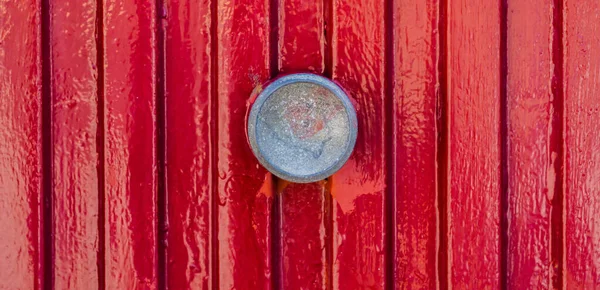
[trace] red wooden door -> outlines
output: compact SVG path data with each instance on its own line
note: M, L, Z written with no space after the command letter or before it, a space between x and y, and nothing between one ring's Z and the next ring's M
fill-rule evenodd
M0 289L520 289L599 289L600 283L600 73L600 2L593 0L570 1L464 0L155 0L0 0L0 228ZM355 150L344 168L325 180L301 185L278 179L260 166L246 142L245 125L252 90L278 74L310 71L335 80L348 91L357 111L359 131Z

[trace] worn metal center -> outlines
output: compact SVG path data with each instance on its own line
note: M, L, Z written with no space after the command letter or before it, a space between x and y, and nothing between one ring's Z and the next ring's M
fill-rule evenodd
M283 77L270 84L258 97L252 108L248 126L250 143L255 154L263 166L276 175L284 179L296 182L312 182L328 177L340 168L348 158L353 148L356 138L356 116L354 110L347 97L336 84L320 76L309 74L297 74Z

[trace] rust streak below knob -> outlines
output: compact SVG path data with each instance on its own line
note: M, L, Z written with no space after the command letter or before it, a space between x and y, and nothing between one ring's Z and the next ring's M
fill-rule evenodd
M248 121L248 138L253 152L261 164L276 176L289 181L303 183L318 181L328 177L340 169L348 159L354 147L357 136L357 119L355 110L345 92L335 83L328 79L318 75L306 73L301 73L283 76L272 81L260 92L251 108Z

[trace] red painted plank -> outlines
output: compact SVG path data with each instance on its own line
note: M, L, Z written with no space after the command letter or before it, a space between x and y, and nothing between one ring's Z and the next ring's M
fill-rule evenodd
M330 223L326 220L327 202L331 199L325 197L331 193L325 191L325 182L318 182L307 184L295 184L280 180L277 186L281 189L277 200L281 205L281 214L280 218L281 234L282 284L285 289L326 289L329 280L328 276L327 250L331 248L327 244L328 237L325 227ZM325 68L324 49L325 42L323 1L314 2L300 0L279 0L279 35L278 43L280 72L289 72L308 71L322 74Z
M96 46L96 1L86 0L67 0L63 1L51 1L50 14L51 29L52 87L53 197L54 277L56 289L93 289L98 287L99 237L98 233L99 201L99 175L101 175L99 153L103 149L98 144L99 133L98 122L98 101L97 86L98 70Z
M555 7L552 1L512 1L508 2L507 27L507 61L508 73L507 77L508 155L508 203L507 288L512 289L553 289L555 277L554 269L558 262L552 255L553 233L551 229L554 214L560 208L553 208L554 200L559 197L560 186L558 182L559 166L560 129L555 122L558 117L555 113L562 109L555 104L561 96L554 95L553 82L556 72L556 65L553 61L553 44L556 32L553 28Z
M584 1L564 1L564 81L565 103L565 168L566 172L565 197L566 205L565 256L564 289L591 289L600 287L600 223L600 148L600 69L600 2L591 0Z
M324 196L330 194L325 188L325 181L303 184L290 183L280 180L281 193L280 199L282 203L281 232L283 285L285 289L326 289L329 282L328 272L327 257L329 247L327 243L329 241L326 228L329 224L327 220L328 200Z
M0 227L3 233L0 242L0 289L41 289L43 281L42 205L41 127L41 22L40 1L3 1L0 10L0 129L0 191L2 195L0 202Z
M279 0L279 37L278 41L279 57L279 68L281 72L309 71L322 74L325 66L325 40L324 8L323 1Z
M105 172L104 226L106 231L104 248L105 258L105 277L106 289L153 289L157 288L156 265L156 205L155 110L155 75L156 71L155 58L155 5L152 1L143 2L128 0L111 0L103 2L104 24L104 68Z
M496 289L500 287L500 205L501 197L500 122L500 1L473 1L461 0L448 2L447 21L447 97L448 131L447 198L448 264L449 282L452 287L462 289Z
M396 196L395 211L396 227L395 284L398 289L435 289L437 284L437 217L436 146L437 142L436 121L436 105L438 90L438 23L439 5L437 0L422 1L418 0L395 1L394 8L394 37L393 41L394 61L394 131L386 133L394 135L394 151L390 157L395 159L394 175Z
M213 18L218 20L216 33L217 43L213 44L217 77L217 91L212 93L218 97L217 109L218 115L215 149L217 161L216 175L218 190L218 253L219 289L271 289L270 234L270 216L272 200L271 175L259 165L247 142L245 123L248 106L247 102L254 88L268 79L270 75L269 64L269 13L270 9L268 0L243 0L234 2L218 1L216 9L219 15L212 13Z
M384 159L385 135L383 130L385 122L384 93L384 44L385 40L384 23L384 1L346 0L336 0L333 4L333 69L333 79L339 82L349 93L355 104L358 120L358 134L354 152L345 166L329 180L332 182L334 228L333 233L333 289L384 289L384 256L386 252L384 245L384 196L386 175Z
M211 110L213 89L211 82L211 69L213 65L211 57L211 41L210 0L196 0L192 1L165 1L168 13L166 20L166 91L168 96L166 100L167 146L166 164L168 205L167 284L170 289L213 289L211 277L216 274L211 268L213 246L211 242L211 215L214 216L211 205L215 201L212 193L215 189L212 180L211 166L215 166L211 156L216 148L211 146L211 133L216 117Z

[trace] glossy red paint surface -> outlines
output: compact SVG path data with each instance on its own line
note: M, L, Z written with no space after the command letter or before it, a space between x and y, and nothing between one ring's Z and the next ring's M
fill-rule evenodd
M317 73L323 73L327 64L325 63L326 35L326 22L329 15L326 9L324 1L278 0L278 16L277 14L278 34L277 44L278 50L278 66L280 72L290 72L307 71Z
M388 153L394 163L392 169L395 212L395 232L394 241L396 249L394 259L395 271L394 280L396 289L435 289L437 284L437 269L438 219L436 179L437 173L436 161L437 155L436 104L439 93L438 65L439 59L439 5L437 1L405 0L395 2L393 30L393 102L392 129L393 151Z
M305 184L294 184L278 179L276 191L276 200L280 209L279 214L280 237L273 237L280 239L281 275L281 284L284 289L327 289L331 282L331 256L332 252L331 233L331 194L325 188L328 181ZM323 2L313 3L309 1L297 0L281 0L278 4L278 37L277 41L278 51L278 66L280 72L311 72L323 74L326 69L325 57L326 41L325 21L327 16Z
M31 1L0 1L0 218L3 234L0 243L0 289L311 289L594 289L600 285L598 216L600 200L600 124L600 21L597 1L537 1L297 0ZM346 89L358 111L359 134L355 150L348 163L329 179L309 184L295 184L276 178L260 166L247 144L245 123L254 88L281 73L308 71L331 77Z
M334 289L384 289L384 259L386 251L384 243L384 201L386 173L385 168L385 135L382 129L385 125L384 90L384 41L385 37L384 24L384 1L347 1L337 0L333 2L332 69L332 78L346 89L356 108L358 120L358 135L353 153L344 167L330 178L333 197L333 271L332 283Z
M0 289L41 289L44 275L43 261L44 247L42 237L42 157L42 138L41 134L42 98L41 37L41 18L39 1L2 1L0 5L0 190L0 202L0 227L2 231L0 244Z
M106 289L157 289L156 268L157 264L156 237L156 206L157 182L156 177L155 100L156 70L155 59L156 41L154 32L156 28L154 4L150 2L126 0L105 1L103 7L103 44L104 75L103 82L104 114L103 118L104 166L104 207L104 268Z
M600 24L598 16L600 12L600 3L596 1L565 1L563 10L564 24L564 34L563 38L564 56L565 132L564 144L565 150L565 252L563 284L564 289L590 289L600 287L600 233L597 228L600 223L600 157L600 89L600 54L596 53L600 50Z
M446 193L447 258L448 280L441 282L457 289L498 289L501 284L500 220L501 212L501 136L500 127L501 98L500 91L501 85L500 38L501 32L500 1L469 1L461 0L448 2L446 35L447 45L445 49L447 67L446 76L446 102L447 118L446 122L447 150L445 176L447 181L445 185Z
M294 184L282 180L278 182L284 184L279 197L282 203L281 218L281 250L282 284L285 289L327 289L330 282L330 261L327 256L331 251L329 235L331 227L331 219L329 205L332 199L325 197L331 193L325 190L325 181L306 184Z
M213 126L215 139L213 143L215 166L213 173L217 188L216 203L218 253L218 289L270 289L272 284L270 280L272 275L270 255L271 251L270 220L272 201L272 192L271 175L258 163L247 142L245 124L248 100L254 88L270 78L269 15L269 1L244 0L234 2L218 1L215 14L211 14L216 29L213 40L218 42L212 47L217 50L212 52L215 61L214 92L216 126Z
M50 7L51 83L52 109L52 191L53 275L55 289L96 289L99 284L100 247L99 238L100 188L99 177L102 173L99 156L103 150L99 120L98 68L97 57L96 26L97 9L95 1L68 0L66 1L53 1Z
M168 14L166 20L165 58L166 66L166 120L167 158L168 162L166 167L168 216L167 255L167 286L171 289L213 289L215 280L211 278L215 274L211 264L215 262L213 254L215 249L212 240L214 232L212 220L216 214L214 210L216 184L212 181L216 171L210 169L214 166L213 154L216 149L211 142L216 135L210 131L215 130L216 116L211 108L215 101L213 97L212 68L215 64L210 56L213 51L211 45L211 10L210 1L201 0L197 1L165 1Z
M560 258L553 251L559 242L560 232L554 231L552 223L561 223L560 208L555 205L561 197L561 151L560 136L562 129L559 122L562 94L556 89L560 70L560 63L555 62L554 56L560 53L554 45L560 32L555 26L557 7L550 1L508 1L507 28L507 105L508 132L508 204L507 287L511 289L548 289L558 287L557 272Z

